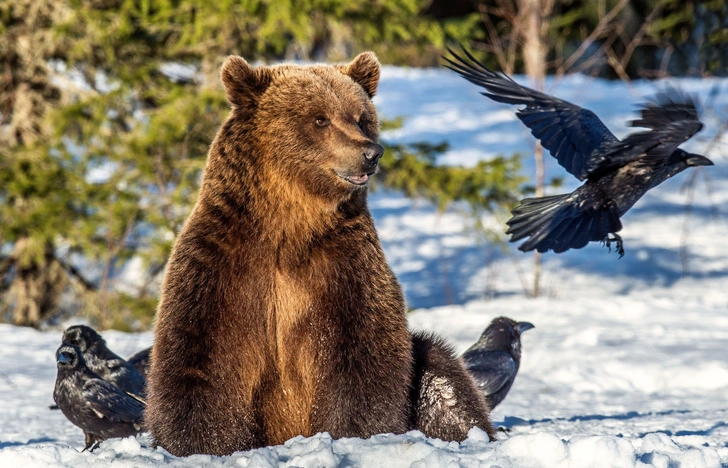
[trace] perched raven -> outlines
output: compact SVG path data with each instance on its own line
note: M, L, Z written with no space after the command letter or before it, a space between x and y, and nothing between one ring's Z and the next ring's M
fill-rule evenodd
M150 359L151 347L150 347L138 352L127 359L127 361L130 365L134 366L139 373L146 378L147 376L149 364Z
M104 380L90 370L85 363L82 352L77 346L62 344L56 352L57 368L57 377L53 394L54 400L65 416L75 425L82 429L85 435L85 450L92 450L102 441L109 438L132 436L141 430L144 405L139 399L132 397Z
M471 346L461 357L467 369L486 398L492 409L503 401L511 387L519 369L521 358L521 335L524 331L534 328L534 325L528 322L517 322L505 317L497 317L490 323L476 343Z
M613 241L621 258L624 254L622 239L616 233L622 229L620 218L649 190L689 167L712 165L711 161L703 156L686 152L677 147L703 128L693 99L672 89L659 94L641 109L641 118L630 123L634 127L645 127L651 130L631 134L621 141L614 136L593 112L537 91L521 86L505 75L491 71L465 51L467 60L450 51L455 60L446 59L447 66L464 78L486 90L482 94L498 102L527 106L516 113L518 117L567 171L585 183L571 194L526 199L512 212L514 216L508 222L511 243L529 237L518 249L525 251L536 250L540 252L551 250L558 253L584 247L589 241L602 241L609 247Z
M62 343L78 346L82 352L85 361L90 370L97 374L103 379L119 388L120 390L140 396L144 395L146 382L144 377L137 371L135 367L119 356L114 353L107 347L104 339L93 329L84 325L77 325L67 328L63 335Z

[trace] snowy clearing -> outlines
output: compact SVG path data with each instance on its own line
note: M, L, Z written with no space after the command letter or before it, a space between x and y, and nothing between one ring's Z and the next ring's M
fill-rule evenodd
M198 456L177 459L160 449L150 449L147 437L107 441L93 453L80 453L84 435L58 411L48 411L55 377L54 352L60 342L60 330L41 332L0 324L0 467L71 466L75 467L230 466L256 467L301 466L480 467L597 466L728 467L728 250L725 206L728 200L727 139L711 145L720 118L728 117L728 80L673 80L698 96L710 111L702 117L707 127L684 148L707 155L717 165L699 171L687 230L684 209L689 194L681 189L691 175L689 170L648 193L623 219L626 256L621 259L597 244L559 255L545 254L543 297L528 300L522 292L530 281L532 258L513 249L500 253L480 244L456 211L439 214L425 203L410 201L396 194L375 192L369 201L389 260L402 282L414 311L410 315L411 328L433 330L448 337L460 352L467 348L495 315L533 322L537 327L523 336L523 366L507 398L492 414L494 423L508 430L493 444L477 429L461 444L428 439L417 433L334 440L325 434L288 441L285 445L220 457ZM511 109L480 97L478 89L446 70L413 70L385 67L376 103L383 117L409 116L403 128L384 136L391 141L450 141L451 148L444 161L470 164L478 158L529 151L533 143ZM636 105L658 88L655 83L639 82L631 86L573 75L547 86L548 92L595 111L618 137L625 136ZM110 347L123 356L150 345L152 333L128 334L111 331L103 333ZM566 175L553 160L548 160L549 175ZM578 183L566 176L564 193ZM709 97L714 85L722 91ZM681 257L681 242L688 247Z

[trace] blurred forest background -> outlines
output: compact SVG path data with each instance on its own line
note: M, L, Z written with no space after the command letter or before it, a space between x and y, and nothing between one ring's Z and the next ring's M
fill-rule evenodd
M144 329L152 323L160 278L172 245L196 197L208 146L229 110L218 82L218 70L225 56L234 53L264 64L283 60L346 61L362 50L374 50L384 64L437 67L447 47L465 46L486 63L510 73L527 73L538 85L545 75L579 72L612 79L724 75L728 72L728 7L725 0L378 0L367 2L337 0L0 0L0 320L36 327L67 314L83 314L99 328ZM442 208L459 199L479 213L507 209L524 193L544 190L543 170L527 180L520 172L519 155L508 155L468 167L440 166L436 160L446 145L415 144L390 146L376 185L403 191L407 196L427 198ZM145 274L144 284L131 287L118 280L120 268L129 262ZM385 129L400 124L385 121ZM537 275L533 293L538 293Z

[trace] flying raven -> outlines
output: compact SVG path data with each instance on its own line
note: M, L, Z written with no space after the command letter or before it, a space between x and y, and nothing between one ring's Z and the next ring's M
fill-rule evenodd
M702 129L695 103L691 97L672 88L660 93L641 109L641 118L631 122L631 126L651 129L631 134L621 141L614 136L593 112L570 103L520 85L507 76L490 70L465 50L466 59L449 50L454 59L445 58L448 67L464 78L486 90L482 94L498 102L526 106L517 112L518 117L567 171L585 183L570 194L525 199L512 211L513 217L507 222L512 243L528 237L519 250L544 252L551 250L557 253L584 247L589 241L600 241L610 247L613 241L621 258L624 254L622 239L616 233L622 229L620 218L649 190L689 167L713 165L711 161L703 156L687 152L677 147Z

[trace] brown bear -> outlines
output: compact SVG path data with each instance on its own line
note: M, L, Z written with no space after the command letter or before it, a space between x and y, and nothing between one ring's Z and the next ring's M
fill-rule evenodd
M403 291L386 261L366 201L368 178L376 172L383 149L378 143L378 119L371 100L378 85L380 66L373 53L362 53L347 65L284 65L252 68L242 57L229 56L220 74L232 111L212 143L197 203L177 240L165 275L155 328L156 340L152 353L146 423L157 443L177 456L201 453L220 455L284 442L292 437L326 431L334 437L368 437L377 433L401 433L418 428L428 436L461 441L475 425L493 435L486 402L450 348L432 337L408 332Z

